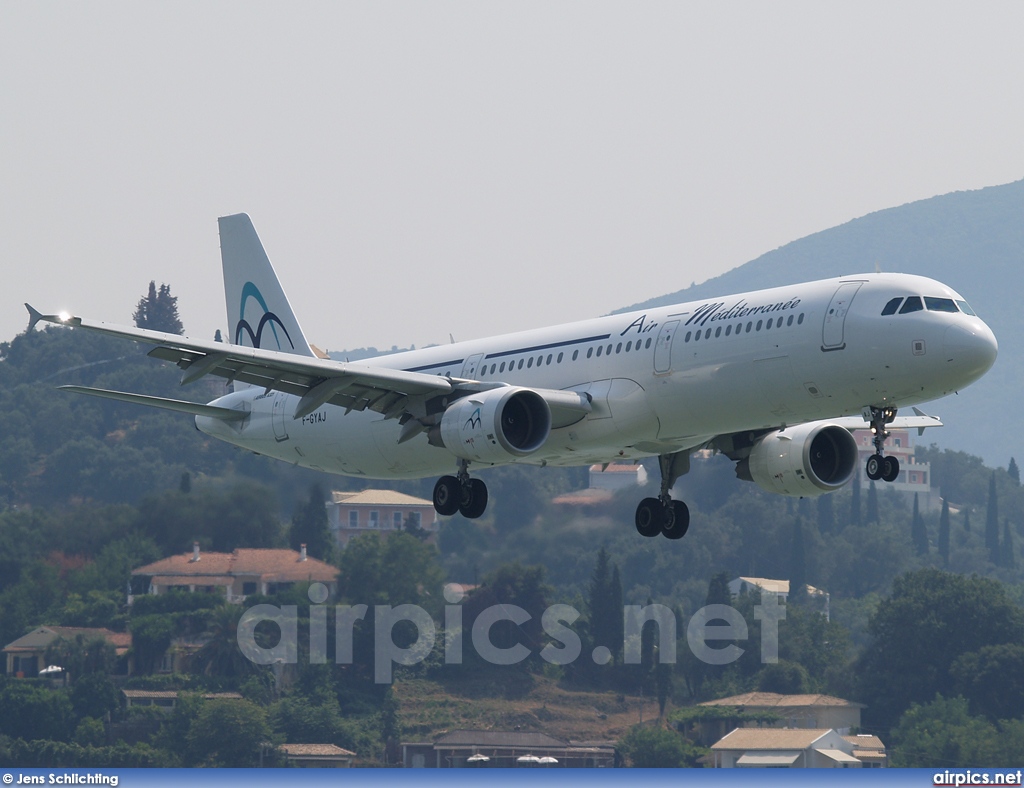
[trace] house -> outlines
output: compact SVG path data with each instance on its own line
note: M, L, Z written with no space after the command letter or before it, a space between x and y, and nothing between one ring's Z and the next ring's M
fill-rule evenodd
M114 632L105 628L91 628L52 626L39 626L29 633L8 644L3 650L6 660L6 674L10 676L29 678L38 676L40 671L54 664L46 656L47 651L60 640L74 641L80 638L86 642L99 637L112 646L118 659L117 674L126 674L130 672L130 665L127 655L131 645L131 634Z
M286 589L298 582L317 582L325 584L332 595L337 591L338 569L320 560L307 556L304 544L299 551L283 549L238 548L231 553L201 552L198 543L194 543L192 552L169 557L133 570L133 577L149 577L148 593L158 595L174 591L224 593L226 601L239 603L252 594L272 594Z
M330 501L326 502L329 527L339 547L345 547L352 538L367 533L376 533L400 530L406 527L423 529L427 534L427 542L434 543L439 527L438 517L431 501L390 490L369 489L358 492L332 492Z
M352 761L356 754L332 744L296 744L280 744L277 749L283 754L288 766L312 768L344 768L351 767Z
M577 768L614 766L616 761L615 744L608 742L567 742L539 732L456 730L442 736L433 742L402 742L403 765L408 768L460 768L471 767L503 768L568 767Z
M862 704L823 694L798 694L790 695L767 692L751 692L701 703L700 707L732 707L738 711L772 713L780 719L769 726L777 728L806 729L836 729L842 736L861 725L861 711L866 707Z
M842 737L853 746L853 755L862 762L864 768L883 768L888 765L886 749L881 740L876 736L868 734L861 734L857 735L847 735Z
M188 691L168 690L149 690L121 689L125 702L126 708L139 707L156 707L169 712L173 710L182 694L188 694ZM236 692L221 692L219 693L205 693L201 695L204 700L240 700L244 697Z
M710 764L716 768L767 767L782 768L862 768L862 762L852 754L855 746L834 730L828 729L800 729L736 728L712 745Z
M603 508L612 501L617 491L645 485L649 476L643 465L639 464L612 463L590 465L588 488L569 492L555 497L552 502L557 505L581 508Z
M784 605L787 601L790 591L790 581L741 576L734 579L728 583L730 594L735 597L744 594L771 594L777 596ZM826 619L830 620L830 595L826 592L808 584L804 586L809 602L822 612Z

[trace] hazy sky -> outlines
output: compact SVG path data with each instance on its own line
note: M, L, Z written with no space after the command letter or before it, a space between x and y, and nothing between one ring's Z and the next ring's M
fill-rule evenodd
M171 284L188 334L207 338L226 324L216 217L244 210L251 215L311 342L330 349L443 342L590 317L712 277L792 240L882 208L956 190L974 189L1024 178L1024 3L622 2L113 3L0 2L0 341L13 337L27 322L22 303L126 324L151 279Z

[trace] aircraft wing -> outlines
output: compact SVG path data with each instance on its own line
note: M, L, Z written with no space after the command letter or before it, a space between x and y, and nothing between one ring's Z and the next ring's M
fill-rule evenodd
M914 416L897 416L892 422L886 425L888 429L917 429L920 437L926 428L943 426L941 420L937 417L926 414L917 408L913 407ZM855 430L870 429L870 424L861 416L852 416L835 419L825 419L829 422L836 424L852 431Z
M66 315L43 315L27 304L31 317L30 326L40 321L89 330L154 346L148 356L174 363L183 370L181 385L192 382L208 374L295 395L301 398L295 417L302 418L328 402L351 410L373 410L387 417L397 417L404 413L411 398L430 397L452 393L461 382L473 386L473 382L355 363L334 361L236 345L191 339L183 336L133 327L123 326Z

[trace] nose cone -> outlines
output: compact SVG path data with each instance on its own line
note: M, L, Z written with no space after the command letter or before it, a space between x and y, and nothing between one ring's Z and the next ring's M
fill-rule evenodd
M998 351L998 344L994 335L987 325L979 321L975 326L952 326L947 329L944 339L945 356L948 363L958 374L964 376L964 385L978 379L988 371L995 362Z

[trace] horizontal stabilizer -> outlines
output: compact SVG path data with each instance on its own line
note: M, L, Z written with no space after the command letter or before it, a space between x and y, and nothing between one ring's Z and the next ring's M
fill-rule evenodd
M222 407L166 398L108 390L71 385L57 387L61 390L75 392L108 399L132 403L227 421L240 421L250 414L246 412Z

